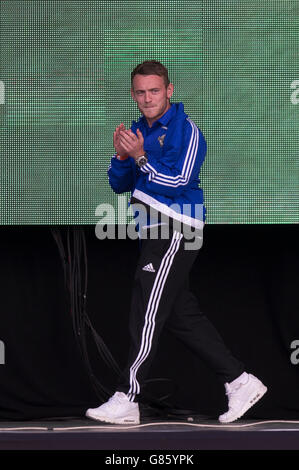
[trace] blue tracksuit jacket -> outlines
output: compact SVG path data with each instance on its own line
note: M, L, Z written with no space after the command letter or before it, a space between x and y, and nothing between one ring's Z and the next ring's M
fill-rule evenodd
M184 111L183 103L173 103L168 111L149 128L144 115L137 121L132 121L131 129L136 135L137 127L142 132L144 140L144 149L147 153L148 163L141 168L137 166L134 159L130 157L125 160L119 160L113 156L108 170L109 184L116 193L132 192L131 201L143 203L147 207L152 208L169 217L196 228L202 228L204 224L206 211L204 205L203 192L199 185L200 181L198 177L200 169L205 157L207 148L205 139L201 131L188 116Z

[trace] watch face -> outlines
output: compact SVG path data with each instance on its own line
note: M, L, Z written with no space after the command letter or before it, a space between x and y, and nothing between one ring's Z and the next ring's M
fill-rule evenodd
M143 156L139 158L138 161L138 165L141 166L145 165L147 162L147 158L144 156Z

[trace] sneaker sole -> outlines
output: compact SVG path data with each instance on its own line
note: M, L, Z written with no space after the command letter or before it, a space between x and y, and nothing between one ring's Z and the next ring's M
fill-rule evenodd
M91 414L87 413L86 414L85 416L94 420L106 423L113 424L140 424L140 419L127 417L116 419L110 419L104 416L95 416Z
M253 397L250 399L248 404L244 407L243 407L241 412L240 412L232 418L228 419L230 420L226 420L224 419L223 421L219 419L220 422L226 424L224 423L229 423L234 421L238 419L243 416L246 412L260 400L268 390L264 385L263 385L259 387L258 391L254 393Z

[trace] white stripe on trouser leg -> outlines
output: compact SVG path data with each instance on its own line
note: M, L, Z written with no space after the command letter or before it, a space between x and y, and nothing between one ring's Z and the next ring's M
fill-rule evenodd
M164 286L175 255L178 251L183 234L175 231L173 235L171 243L166 253L163 258L156 276L149 300L145 317L145 322L142 333L142 337L140 349L136 359L130 369L130 388L127 395L130 401L134 400L136 394L140 393L140 386L136 378L137 372L140 366L146 359L150 353L155 326L155 319L161 296L163 292Z
M150 297L145 318L145 323L142 334L141 346L137 357L130 369L130 389L128 393L129 400L134 400L135 395L140 392L140 387L136 378L137 370L147 357L150 352L155 325L155 318L161 296L167 276L175 255L179 248L179 243L183 235L175 231L169 248L162 261L155 280Z

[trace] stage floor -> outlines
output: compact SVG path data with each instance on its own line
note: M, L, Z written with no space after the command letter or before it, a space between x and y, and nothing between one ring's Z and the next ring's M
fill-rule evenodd
M112 425L104 424L84 418L77 418L68 417L48 420L11 422L0 421L0 450L7 450L147 450L251 450L299 450L299 421L260 421L242 420L226 425L221 424L217 421L206 421L180 422L170 421L152 422L145 420L139 425Z

